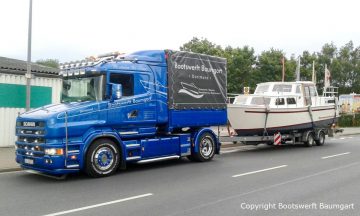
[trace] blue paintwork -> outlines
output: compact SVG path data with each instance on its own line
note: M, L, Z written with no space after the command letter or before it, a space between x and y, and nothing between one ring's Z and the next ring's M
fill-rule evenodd
M98 158L97 162L100 166L104 167L108 166L113 158L112 154L110 153L112 152L106 151L101 151L98 156Z
M96 71L101 72L106 78L105 94L107 99L102 101L91 101L49 105L25 113L17 118L17 122L43 122L43 127L29 127L17 126L16 136L30 138L42 138L41 143L30 143L19 140L15 143L19 147L16 152L16 160L22 167L52 174L64 174L83 170L85 166L86 153L89 147L96 139L105 138L111 139L118 145L121 155L122 164L141 160L173 155L185 156L198 151L198 147L194 144L203 132L210 132L216 141L216 135L209 129L204 127L215 125L221 125L226 123L226 110L174 110L168 109L167 87L167 68L165 51L141 51L125 56L123 60L104 62L95 66L85 68L85 73L90 74ZM132 74L134 78L134 96L123 97L119 99L111 100L111 90L113 86L110 82L110 73ZM50 148L65 148L65 112L67 113L68 141L68 155L66 163L70 168L65 167L65 156L53 156L45 155L43 149ZM18 130L43 130L46 134L20 134ZM34 160L34 165L24 163L25 158ZM178 132L185 127L191 127L187 132ZM128 114L135 110L138 112L133 117ZM218 152L221 144L217 143L216 152ZM36 147L43 150L31 150ZM45 163L50 159L52 163ZM70 159L72 155L76 159Z
M199 139L202 134L206 132L210 133L213 137L216 143L216 146L215 153L218 154L220 153L220 147L221 145L218 139L217 138L216 134L209 128L202 128L199 130L195 131L192 135L195 144L199 143ZM195 152L199 152L199 145L194 145L194 147L193 151Z

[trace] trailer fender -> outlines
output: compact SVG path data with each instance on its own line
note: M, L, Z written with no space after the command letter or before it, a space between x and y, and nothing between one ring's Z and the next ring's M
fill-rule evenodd
M219 154L220 152L220 145L221 145L215 133L209 128L202 128L200 129L195 131L191 134L192 144L192 150L197 153L199 150L199 146L195 144L198 143L199 139L202 134L206 132L210 133L213 137L215 141L216 146L215 153L215 154Z

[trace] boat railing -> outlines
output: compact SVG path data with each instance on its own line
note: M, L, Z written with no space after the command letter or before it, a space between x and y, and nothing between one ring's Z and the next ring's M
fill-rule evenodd
M339 89L338 87L330 86L329 87L325 87L323 91L323 97L337 97L338 95L338 89Z

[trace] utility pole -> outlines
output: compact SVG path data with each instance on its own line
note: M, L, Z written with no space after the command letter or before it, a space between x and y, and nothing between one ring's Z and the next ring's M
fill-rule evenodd
M300 81L300 66L301 68L300 55L298 58L297 68L296 66L296 73L295 71L296 75L296 81Z
M28 111L30 110L30 106L31 88L31 49L31 45L32 27L32 0L30 0L29 12L29 16L28 35L28 43L27 62L27 71L25 76L26 80L26 111Z
M284 82L285 78L285 58L283 55L282 60L282 82Z

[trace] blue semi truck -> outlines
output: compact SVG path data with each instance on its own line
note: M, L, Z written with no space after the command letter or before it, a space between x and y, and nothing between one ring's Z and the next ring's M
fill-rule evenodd
M17 118L16 129L16 160L23 168L54 175L62 175L82 171L93 177L99 177L111 175L118 169L124 169L128 163L140 163L185 157L197 161L210 161L220 150L220 143L215 133L208 126L225 125L227 120L226 101L226 60L222 58L188 52L165 50L141 51L126 55L110 55L99 58L97 62L84 61L63 65L60 73L63 77L62 103L42 107L22 114Z

